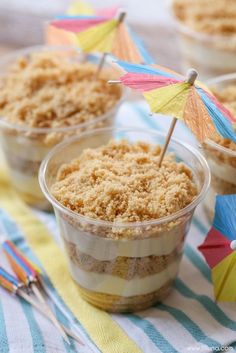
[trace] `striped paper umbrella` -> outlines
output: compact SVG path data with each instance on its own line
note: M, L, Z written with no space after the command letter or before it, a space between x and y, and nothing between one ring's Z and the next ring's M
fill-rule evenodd
M7 240L6 240L2 243L2 247L12 268L17 276L26 286L30 285L30 284L38 281L38 278L39 274L35 267L16 247L11 241Z
M236 195L217 195L216 198L215 214L212 227L208 233L206 238L202 245L199 246L199 250L202 252L209 266L212 270L212 279L214 288L214 292L216 300L230 302L236 302Z
M6 271L5 272L4 268L0 267L0 285L7 290L13 293L16 293L18 289L19 289L23 287L23 283L13 276Z
M114 17L118 10L117 6L107 8L95 9L90 3L82 1L75 1L70 4L68 9L65 14L57 16L56 19L63 19L72 20L85 18L89 18L95 16L105 18L110 18ZM49 23L45 29L45 39L47 44L54 45L76 45L77 43L76 37L74 34L63 29L57 28Z
M144 47L139 37L131 30L129 26L124 23L126 13L121 11L118 16L112 18L96 17L85 17L81 16L78 18L55 20L50 23L57 28L72 32L76 35L78 45L81 50L87 53L96 52L106 55L107 53L111 54L120 59L137 63L152 63L153 61L149 54Z
M7 290L9 292L17 295L25 300L26 302L34 307L51 320L58 329L62 336L65 341L70 345L70 341L68 339L67 335L71 337L76 340L76 341L82 345L84 345L79 336L65 326L58 322L55 322L55 318L48 312L48 310L39 303L32 298L25 292L21 288L25 285L21 282L15 277L10 274L2 267L0 267L0 286Z
M148 103L152 113L160 113L166 115L172 116L173 120L164 146L160 160L160 166L175 126L177 119L183 120L195 135L200 142L202 142L209 138L213 138L218 133L222 136L236 142L236 134L233 128L233 124L236 123L236 119L225 107L221 105L209 90L202 84L196 80L198 74L195 69L190 69L185 77L175 72L160 66L154 65L152 66L133 64L122 61L117 61L117 64L127 72L117 81L110 81L110 83L121 83L133 89L141 91Z

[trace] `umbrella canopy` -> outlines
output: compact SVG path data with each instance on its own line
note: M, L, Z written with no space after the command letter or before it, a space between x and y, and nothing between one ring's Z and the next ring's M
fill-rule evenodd
M18 289L22 287L23 285L22 283L18 281L18 279L13 276L6 271L1 267L0 268L0 285L6 289L7 290L13 293L16 293Z
M52 21L51 23L54 27L74 33L76 35L78 46L85 52L90 53L92 52L107 53L111 54L120 59L137 63L152 63L153 61L149 54L144 47L140 39L124 22L125 13L121 12L117 18L112 18L89 16L81 16L62 19Z
M96 9L87 2L81 1L75 1L70 4L68 9L65 14L57 16L56 19L65 19L70 20L84 18L89 18L95 16L106 18L110 18L114 17L118 10L117 6L106 8ZM74 34L62 29L57 28L53 26L49 23L45 28L45 38L47 43L53 45L77 45L77 40Z
M39 274L35 267L28 260L15 246L11 241L7 240L1 245L7 257L10 264L11 264L12 268L19 279L27 286L32 283L38 281L39 275Z
M204 242L198 247L204 256L209 266L212 270L212 282L213 280L215 298L220 301L235 302L236 300L236 221L236 195L217 195L216 198L215 214L212 227L208 233Z
M236 142L236 134L233 128L233 124L236 123L236 119L226 108L222 106L204 85L197 81L194 83L197 74L195 70L191 70L194 80L185 77L175 72L160 66L154 65L150 66L144 65L132 64L122 61L117 61L118 65L123 68L126 72L120 79L123 84L131 88L141 91L148 103L152 112L172 116L178 119L183 120L196 136L201 143L208 138L213 138L216 134L216 130L224 137Z

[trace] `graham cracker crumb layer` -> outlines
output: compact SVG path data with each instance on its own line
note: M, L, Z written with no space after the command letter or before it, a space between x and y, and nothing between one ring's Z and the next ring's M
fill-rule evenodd
M40 52L33 53L26 57L22 57L14 63L7 74L0 81L1 94L0 101L0 115L13 124L26 126L30 128L54 128L74 126L94 119L104 114L114 107L121 96L121 88L115 85L110 85L106 82L115 74L108 69L103 69L98 79L93 78L98 66L87 63L79 63L78 59L58 53L52 52Z
M80 214L91 218L114 222L132 222L154 220L175 213L190 204L197 195L198 190L191 171L184 163L175 161L174 155L167 154L160 169L158 165L161 150L160 146L139 142L132 144L125 140L117 142L112 139L108 144L94 149L87 149L76 159L62 166L58 172L57 179L51 189L53 196L66 207Z
M64 243L67 250L68 255L70 259L76 266L85 271L89 272L93 272L101 274L107 274L119 277L128 280L130 280L138 276L140 278L144 278L151 275L162 272L164 270L171 264L180 260L182 253L180 246L174 249L170 254L166 255L158 255L160 256L153 255L141 257L132 257L118 256L112 260L98 260L91 256L85 253L81 252L77 246L71 242L69 242L64 239Z
M173 0L173 10L176 17L187 26L196 31L205 33L211 35L220 35L229 36L236 35L236 4L235 0Z

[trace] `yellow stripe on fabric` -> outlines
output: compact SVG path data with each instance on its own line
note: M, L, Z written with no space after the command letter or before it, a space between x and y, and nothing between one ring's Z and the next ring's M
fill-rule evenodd
M74 315L81 323L100 350L105 353L118 353L122 352L137 353L142 353L136 344L132 341L112 318L109 314L97 309L86 302L80 297L78 288L70 276L64 254L52 238L45 227L21 201L13 190L9 186L6 177L0 173L0 205L17 223L23 232L29 245L41 263L54 286L66 304L70 309Z
M144 93L144 96L148 103L152 112L155 113L159 113L171 116L181 120L183 120L184 112L189 92L190 86L188 83L179 83L173 84L168 86L155 89Z
M88 53L93 51L102 53L106 52L110 53L112 50L115 33L115 29L117 28L118 22L115 18L104 23L97 25L93 26L93 27L81 32L77 34L78 43L80 47L83 51Z
M217 265L213 268L212 273L212 279L214 286L214 291L216 300L230 302L236 302L236 283L235 279L236 267L236 252L234 251Z

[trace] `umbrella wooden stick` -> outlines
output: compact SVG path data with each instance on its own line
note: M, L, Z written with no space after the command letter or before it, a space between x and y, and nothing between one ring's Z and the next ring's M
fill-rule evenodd
M94 80L97 80L98 79L101 72L105 63L107 55L109 54L105 52L102 55L102 56L99 62L98 67L96 71L94 76Z
M102 56L98 65L98 67L94 77L94 80L97 80L102 70L106 60L106 58L108 54L107 52L104 52ZM118 17L117 21L118 19L118 25L122 23L124 20L126 16L126 12L123 11L119 13Z
M160 157L158 165L160 168L162 163L167 149L173 133L177 122L177 118L174 117L172 120L171 125L168 132ZM198 75L197 71L194 69L189 69L187 73L187 76L186 83L193 85Z
M72 326L75 333L81 334L80 333L78 329L76 321L72 319L71 318L68 314L68 313L63 307L60 302L56 299L44 282L42 278L43 277L39 277L39 283L43 290L45 294L53 303L57 308L67 319L70 324L71 328Z
M164 145L162 149L158 164L158 165L160 168L165 155L167 149L171 138L177 122L177 118L173 118L171 124L171 125L168 132Z
M59 331L64 340L66 340L70 345L70 343L65 333L64 329L55 316L50 307L46 301L43 295L40 291L36 283L34 282L33 281L30 285L30 287L38 300L43 306L47 315Z
M66 334L54 314L51 310L43 296L40 292L37 286L38 279L38 275L35 269L28 260L15 246L11 241L7 240L3 244L3 248L12 267L17 276L27 287L31 289L35 295L42 304L44 306L45 310L52 321L59 331L64 340L69 344L70 343Z
M40 305L40 303L36 301L30 296L22 290L20 289L19 288L16 292L16 294L23 298L26 301L34 307L52 321L52 318L49 314L45 309L44 307ZM84 345L77 335L76 335L69 329L66 326L62 325L61 326L63 327L63 331L67 333L68 335L74 339L79 343L83 345ZM66 335L66 339L65 339L68 344L70 344L69 340L68 339Z

